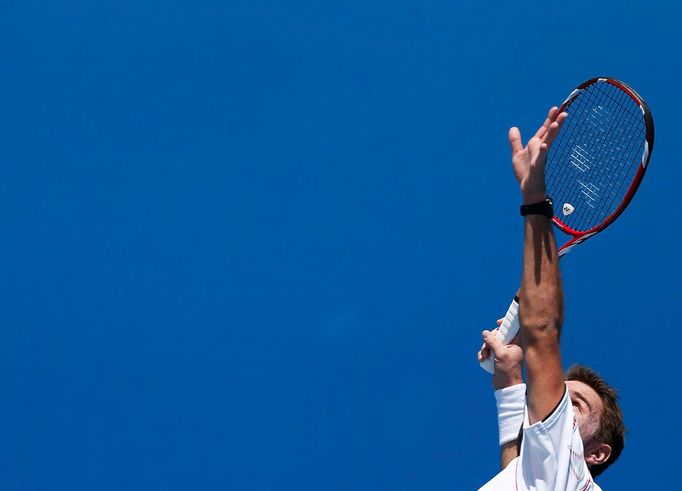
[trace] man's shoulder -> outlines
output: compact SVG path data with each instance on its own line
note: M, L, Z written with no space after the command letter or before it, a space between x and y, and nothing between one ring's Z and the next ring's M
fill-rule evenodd
M528 408L526 404L523 429L524 437L528 433L538 433L545 434L551 431L563 431L570 428L570 434L575 427L575 416L567 387L562 397L552 412L543 420L531 424L529 419Z

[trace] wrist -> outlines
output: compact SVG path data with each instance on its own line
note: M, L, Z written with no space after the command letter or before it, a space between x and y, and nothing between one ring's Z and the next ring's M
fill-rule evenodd
M503 446L508 443L517 439L521 428L523 424L526 396L526 388L525 384L518 384L513 386L498 390L495 393L498 416L499 444Z
M522 204L520 208L520 212L521 216L536 215L540 215L550 219L553 217L554 213L552 200L550 198L546 198L541 201L533 203L527 204Z
M524 383L522 375L521 370L513 370L513 373L505 373L496 369L496 371L493 377L492 382L494 389L498 390L503 389Z
M547 196L544 190L540 191L530 192L522 192L522 205L528 205L541 202L545 200Z

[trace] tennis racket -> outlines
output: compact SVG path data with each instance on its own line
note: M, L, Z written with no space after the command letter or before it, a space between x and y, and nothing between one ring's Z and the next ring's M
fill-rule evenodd
M571 238L558 250L558 256L562 257L579 245L608 227L624 210L631 201L645 174L654 145L654 125L652 115L645 101L633 89L623 82L612 78L601 77L591 79L578 86L561 105L559 112L567 112L567 118L549 150L545 171L546 193L553 200L555 211L552 223ZM509 344L518 332L518 297L515 297L497 331L498 338L505 344ZM480 364L487 371L494 374L494 358L492 354Z

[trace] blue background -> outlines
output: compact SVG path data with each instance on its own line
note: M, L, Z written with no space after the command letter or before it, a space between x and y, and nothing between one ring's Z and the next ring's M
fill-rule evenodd
M672 489L678 482L677 318L681 303L678 217L680 108L679 2L557 1L510 2L374 0L329 2L64 0L60 1L0 1L0 198L2 307L0 315L0 488L6 490L228 489L233 490L474 490L495 474L498 464L497 432L491 383L474 360L481 332L503 314L520 276L521 222L506 133L515 124L528 136L551 105L559 104L575 85L593 76L612 75L627 81L649 101L658 131L651 168L631 208L609 229L563 261L567 306L563 340L565 365L578 361L592 365L620 389L629 435L621 462L599 480L606 489Z

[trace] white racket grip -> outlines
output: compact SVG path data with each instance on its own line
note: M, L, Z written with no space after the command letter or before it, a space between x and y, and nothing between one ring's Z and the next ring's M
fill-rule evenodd
M510 305L506 314L497 330L496 334L502 343L506 345L510 343L519 331L518 310L519 306L517 297L515 298ZM481 367L488 372L492 374L495 374L494 363L494 355L491 353L489 357L480 363Z

